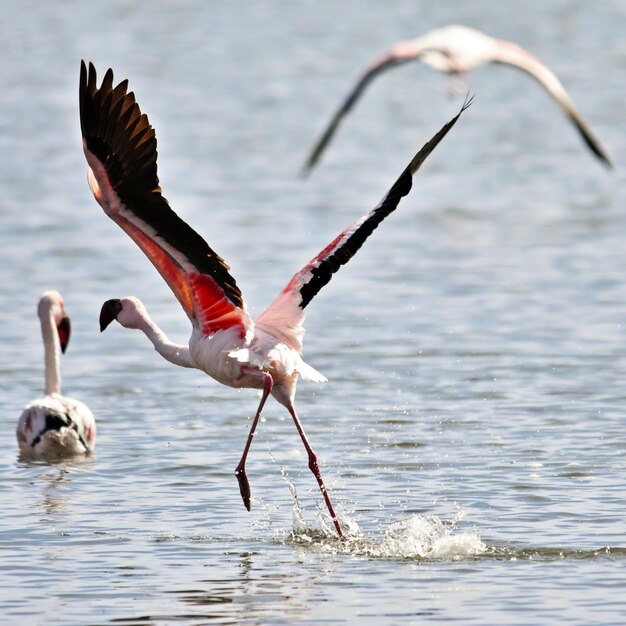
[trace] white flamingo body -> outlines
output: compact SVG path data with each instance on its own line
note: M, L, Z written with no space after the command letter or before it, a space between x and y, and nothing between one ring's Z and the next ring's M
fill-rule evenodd
M248 374L242 371L241 363L231 355L236 351L250 349L245 347L253 342L244 341L237 331L229 329L220 330L211 335L204 335L196 329L192 329L189 346L191 356L197 367L222 384L237 388L262 388L262 380L256 376ZM259 370L264 368L258 366Z
M451 25L446 27L435 29L418 38L396 43L387 54L399 60L410 60L419 58L421 62L441 72L456 74L468 72L482 65L492 62L498 57L500 45L497 40L477 30L462 26Z
M538 82L554 100L577 130L589 149L601 162L610 167L611 163L607 153L580 114L555 73L528 51L513 42L491 37L479 31L465 26L452 25L433 30L415 39L398 42L368 66L362 73L347 95L314 145L303 167L303 172L308 173L316 164L332 139L344 117L348 114L373 78L389 68L412 61L417 60L439 71L452 75L462 75L483 65L491 63L502 63L524 71Z
M259 324L255 325L252 336L242 338L238 328L226 328L207 335L193 325L188 346L172 343L152 320L141 301L134 297L130 296L120 300L121 306L115 313L115 318L123 327L141 330L152 342L158 352L167 360L179 366L200 369L220 383L235 388L263 388L263 380L257 375L246 372L242 367L247 365L257 370L264 370L271 374L274 381L274 387L271 392L275 397L278 392L277 382L285 383L284 378L292 379L295 392L295 381L298 375L306 380L323 381L327 379L304 362L298 350L270 334Z
M242 295L226 264L195 231L175 214L161 193L156 168L156 138L146 116L142 114L132 92L127 92L127 80L114 87L112 70L108 70L98 88L95 68L82 63L80 83L80 105L84 152L89 166L88 180L95 197L106 213L138 244L172 289L192 323L192 334L187 346L171 342L151 319L142 303L135 297L109 300L102 307L100 322L102 330L115 319L124 327L142 330L165 359L180 366L200 369L219 382L232 387L262 389L262 395L236 473L245 507L250 509L250 488L245 469L245 462L264 403L270 394L289 411L308 454L309 467L315 476L338 534L343 535L320 472L315 454L309 444L295 410L294 399L298 377L315 381L325 381L324 376L305 363L301 356L303 335L304 309L335 272L351 258L383 219L393 211L411 188L413 174L457 120L461 112L440 130L416 155L387 194L375 208L346 229L296 274L274 301L253 321L249 315Z
M65 313L63 299L57 291L46 291L41 296L38 308L44 345L45 365L46 395L29 403L24 409L19 419L16 431L16 436L21 453L26 456L47 457L63 457L90 453L95 448L96 428L94 416L85 404L72 398L60 394L61 381L59 361L61 352L65 351L70 335L70 322Z
M93 451L95 443L95 420L89 408L83 402L58 394L50 394L28 403L19 419L16 433L20 450L24 455L49 458L82 455Z

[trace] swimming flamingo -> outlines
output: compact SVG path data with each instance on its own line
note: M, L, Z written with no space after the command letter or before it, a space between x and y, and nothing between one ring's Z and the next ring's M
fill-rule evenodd
M70 336L70 318L65 314L63 298L57 291L45 291L39 300L38 309L44 346L45 362L45 396L29 403L24 409L19 419L16 434L20 451L26 456L49 457L62 457L89 453L95 448L96 428L94 416L86 405L77 400L61 395L60 391L61 381L59 362L60 352L65 352Z
M161 193L157 172L157 156L155 132L136 102L126 80L114 87L112 69L107 71L98 89L95 67L90 63L88 71L83 61L80 76L80 112L84 151L88 165L88 181L93 194L108 216L128 234L149 258L173 291L192 323L192 332L188 346L172 343L150 318L142 303L135 297L108 300L102 307L100 321L102 331L115 319L124 327L142 330L163 358L179 366L200 369L219 382L232 387L262 389L262 394L236 473L244 505L250 510L250 487L244 466L263 406L270 394L290 413L308 455L308 464L317 481L338 535L344 536L321 475L315 454L308 441L295 409L294 398L298 375L307 380L323 382L325 377L301 359L304 309L337 270L351 258L383 219L397 207L401 198L410 192L413 174L454 124L469 103L420 150L377 207L348 227L294 276L272 304L252 321L242 295L226 264L195 231L174 213Z
M302 169L305 176L314 167L332 138L342 120L352 108L372 79L386 69L414 60L418 60L440 71L453 75L460 75L488 63L501 63L510 65L526 72L540 83L558 104L564 113L575 126L590 150L607 166L612 166L607 153L576 109L571 99L554 73L534 56L516 44L505 40L493 38L477 30L462 26L449 26L433 30L415 39L397 43L366 68L352 88L313 147Z

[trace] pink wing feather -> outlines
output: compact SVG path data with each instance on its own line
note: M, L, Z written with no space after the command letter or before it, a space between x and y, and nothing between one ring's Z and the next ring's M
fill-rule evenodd
M141 249L161 274L176 296L192 323L207 335L226 328L239 327L242 338L254 328L240 291L226 264L191 227L176 215L162 195L157 174L157 145L155 133L146 115L142 114L132 92L127 92L128 81L123 81L113 88L113 70L107 71L98 89L95 67L90 62L89 69L81 61L80 84L80 116L84 151L89 167L89 185L106 214L122 228Z
M348 227L299 271L292 278L273 303L269 306L255 319L255 323L300 352L302 348L304 309L340 267L348 262L382 221L397 208L401 199L408 194L412 186L412 177L429 155L454 125L462 113L472 103L470 99L465 101L459 113L440 129L438 133L421 148L391 188L376 207Z

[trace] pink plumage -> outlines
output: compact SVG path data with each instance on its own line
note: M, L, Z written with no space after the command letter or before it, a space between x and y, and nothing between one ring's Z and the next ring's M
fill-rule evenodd
M156 138L146 116L140 110L125 80L114 88L112 71L108 70L98 89L95 67L82 63L80 82L80 110L84 152L89 166L88 180L95 197L106 213L138 244L172 289L192 323L192 332L188 346L172 343L152 320L141 302L133 297L109 300L103 305L100 320L102 331L115 319L121 326L142 330L165 359L179 366L200 369L219 382L228 386L261 389L262 394L236 474L244 504L249 510L251 492L245 468L246 458L265 402L270 394L289 411L307 452L309 467L314 474L338 534L342 537L342 530L321 475L315 455L307 439L295 409L294 400L298 377L321 382L325 377L303 361L301 353L304 330L304 309L335 272L351 258L382 220L393 211L411 188L413 174L455 123L461 112L443 127L417 154L377 206L346 229L297 273L274 301L254 320L250 319L244 299L224 260L188 225L174 213L161 193L156 166Z

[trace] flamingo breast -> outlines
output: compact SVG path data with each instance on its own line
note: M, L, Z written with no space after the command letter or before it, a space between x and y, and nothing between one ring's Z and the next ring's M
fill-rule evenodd
M194 328L189 344L191 356L198 368L206 373L214 379L224 385L237 388L245 387L262 388L262 381L256 377L245 374L242 370L243 365L252 365L251 363L243 362L232 356L233 352L244 350L249 346L249 340L241 335L237 327L232 327L207 335L203 334L199 329Z

